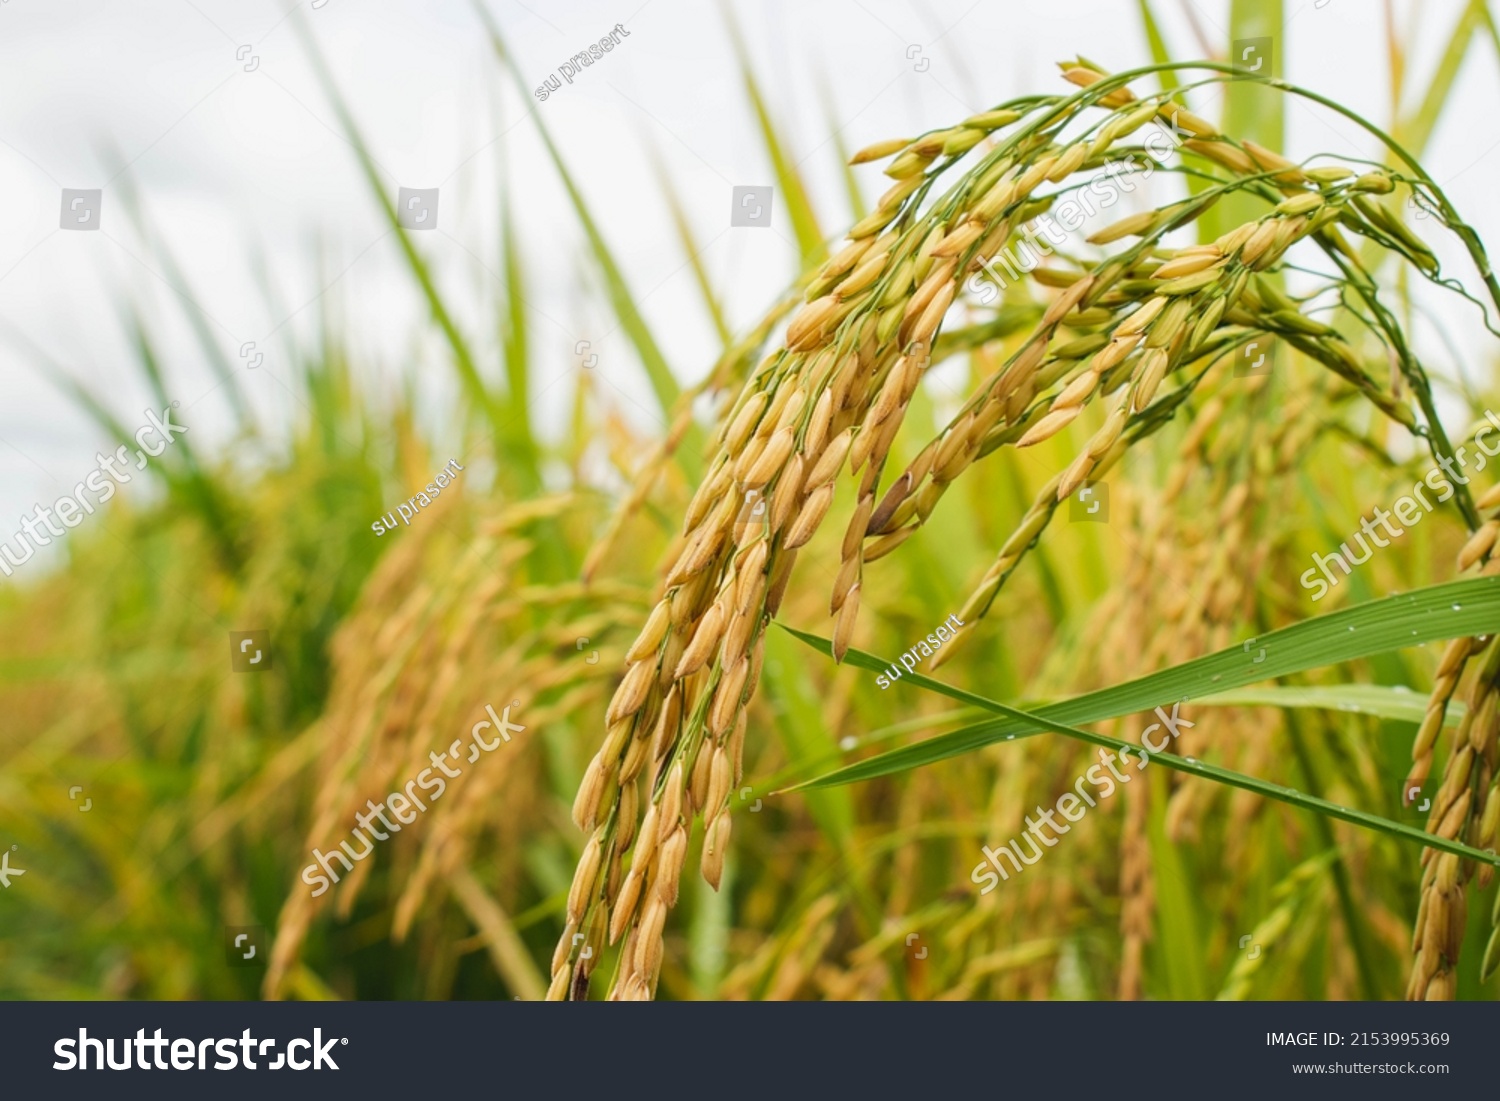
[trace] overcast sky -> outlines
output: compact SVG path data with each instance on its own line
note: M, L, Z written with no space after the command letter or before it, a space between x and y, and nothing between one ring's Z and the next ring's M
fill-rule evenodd
M772 183L720 6L693 0L558 3L487 0L531 88L618 25L617 47L540 103L504 81L469 0L167 0L0 0L0 539L37 500L49 501L89 474L104 439L48 379L23 344L31 341L100 393L132 429L149 401L121 326L121 303L136 300L165 334L170 393L200 446L229 447L227 407L160 263L128 221L123 192L132 180L151 224L177 255L212 331L265 422L284 426L297 411L281 339L307 333L324 293L346 315L356 371L382 391L413 377L439 424L453 377L311 63L297 24L314 40L363 129L393 202L400 187L439 189L436 232L413 235L477 335L501 289L495 261L499 179L509 179L526 251L539 424L561 423L580 372L579 340L600 357L593 375L626 415L648 426L656 414L644 375L597 293L597 278L531 116L544 121L583 188L673 368L686 382L706 372L717 348L671 226L653 155L687 209L711 276L739 326L755 320L795 272L794 240L778 195L769 229L729 226L732 187ZM943 126L1019 93L1060 88L1053 62L1078 52L1117 70L1148 62L1133 0L800 0L731 5L774 113L810 183L826 232L848 221L833 135L848 147ZM1391 114L1380 6L1371 0L1285 0L1291 27L1277 63L1284 75L1386 124ZM1500 246L1494 175L1500 164L1500 68L1487 41L1472 49L1425 163L1484 239ZM1439 371L1455 361L1439 326L1473 372L1492 364L1494 344L1461 305L1433 299L1434 323L1418 320L1419 344ZM1397 4L1412 82L1423 86L1463 3ZM1366 137L1330 114L1299 105L1288 108L1290 152L1376 156ZM1155 0L1176 57L1201 56L1188 12L1211 42L1225 39L1226 2ZM61 230L62 189L102 189L96 232ZM275 294L269 302L254 274L257 255L266 257ZM1459 253L1444 243L1439 255L1474 286ZM862 169L868 198L882 190L877 169ZM1193 104L1213 117L1217 102Z

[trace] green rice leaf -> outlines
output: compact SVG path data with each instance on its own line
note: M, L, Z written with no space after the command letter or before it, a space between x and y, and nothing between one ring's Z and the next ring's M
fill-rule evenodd
M668 173L657 157L653 154L653 164L660 188L667 204L680 245L692 272L701 297L715 328L723 348L727 349L733 344L734 336L725 317L722 305L713 287L702 257L705 247L700 244L688 220L686 211Z
M501 338L501 345L507 388L507 423L510 429L498 442L505 447L507 459L519 479L521 492L530 495L540 492L543 484L540 469L539 456L532 428L529 407L529 330L522 288L525 284L525 273L513 221L510 188L501 192L501 250L504 269L505 296Z
M614 312L641 359L664 416L670 416L679 393L677 382L646 323L615 259L543 120L533 110L532 115L538 133L559 176L604 279L604 286ZM495 54L512 75L524 98L529 95L521 82L520 74L493 19L483 5L475 4L476 12L485 24Z
M1474 578L1440 585L1357 605L1297 623L1228 649L1121 684L1038 709L1033 719L1069 723L1091 722L1226 691L1304 671L1440 640L1500 631L1500 578ZM1012 720L994 720L891 751L797 785L803 787L860 781L920 767L1006 739L1009 734L1036 733L1036 722L1015 718L1023 713L1007 709ZM903 672L898 684L926 688L958 701L994 711L1005 706L920 674ZM877 673L893 663L851 648L845 663ZM788 627L788 631L817 649L832 654L829 641Z
M1225 97L1222 124L1224 131L1242 142L1248 139L1272 150L1284 149L1285 97L1275 88L1256 80L1230 80L1223 86ZM1230 22L1226 52L1233 51L1233 43L1249 39L1271 39L1270 57L1263 44L1248 58L1230 57L1232 63L1253 66L1260 63L1263 75L1279 77L1286 62L1283 53L1288 42L1284 29L1283 0L1231 0L1229 16ZM1236 193L1227 196L1207 212L1199 223L1200 241L1206 243L1229 229L1260 216L1265 210L1264 202L1248 194Z
M828 256L824 235L818 226L814 211L795 161L791 158L770 114L753 72L741 36L730 18L731 37L740 62L746 91L755 114L769 159L801 252L801 265L804 270L822 263Z
M1169 64L1172 59L1159 25L1148 0L1138 0L1140 20L1152 59L1157 64ZM1164 91L1173 91L1179 86L1180 82L1172 70L1163 70L1157 74L1160 85Z
M1415 156L1422 155L1446 104L1465 56L1479 27L1487 22L1493 27L1484 0L1470 0L1456 22L1440 59L1433 71L1431 80L1421 101L1414 111L1399 120L1393 128L1394 136Z
M1004 740L1010 741L1048 731L1119 751L1128 743L1068 725L1117 717L1315 668L1445 639L1500 631L1500 578L1472 578L1369 602L1294 624L1231 648L1119 685L1048 706L1028 713L913 672L903 674L899 681L981 707L1001 716L845 767L794 786L788 790L838 785L906 771ZM1150 761L1408 840L1498 865L1500 860L1470 847L1430 835L1421 830L1209 764L1152 751ZM886 669L888 662L851 648L847 663L872 671ZM828 641L787 627L801 641L832 654Z
M354 151L370 189L418 284L431 314L452 350L455 365L465 390L477 408L483 411L491 429L497 451L503 451L508 428L493 396L480 374L470 347L449 310L426 262L416 249L407 230L400 225L395 203L352 113L343 98L317 47L311 40L305 27L298 24L312 66L337 115L344 134Z
M1267 685L1214 694L1193 701L1200 706L1267 706L1294 709L1320 709L1362 714L1382 719L1416 724L1421 722L1427 707L1427 697L1403 686L1367 685L1305 686ZM1452 700L1445 713L1445 726L1456 726L1467 710L1461 700Z

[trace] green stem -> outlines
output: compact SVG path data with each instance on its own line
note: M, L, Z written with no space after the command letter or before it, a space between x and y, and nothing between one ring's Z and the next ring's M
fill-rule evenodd
M1328 820L1323 815L1315 815L1313 825L1321 846L1335 853L1329 869L1332 876L1342 916L1356 962L1363 996L1367 1000L1379 1000L1380 996L1366 935L1354 899L1347 867ZM1283 711L1289 737L1308 792L1316 797L1322 797L1323 790L1298 722L1289 708Z

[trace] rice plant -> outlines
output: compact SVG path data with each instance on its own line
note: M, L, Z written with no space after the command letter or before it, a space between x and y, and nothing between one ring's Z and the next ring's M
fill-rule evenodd
M632 429L585 373L562 438L547 441L530 411L529 257L503 187L492 313L466 328L445 271L399 226L359 123L311 44L308 53L462 393L438 452L411 402L365 388L331 299L314 338L292 347L298 412L283 444L249 413L231 369L222 372L239 439L267 458L253 470L193 446L165 457L156 499L116 503L53 576L0 592L0 822L48 876L0 912L0 986L8 997L252 998L1494 998L1497 619L1493 560L1500 496L1483 473L1440 477L1398 543L1362 558L1358 519L1474 455L1496 388L1464 392L1414 350L1410 285L1420 280L1465 297L1492 332L1500 298L1482 243L1421 165L1460 60L1492 25L1482 2L1465 6L1431 86L1382 130L1315 93L1209 62L1171 62L1147 3L1139 6L1156 63L1114 74L1084 58L1064 63L1059 81L942 128L869 146L850 158L847 209L818 209L743 47L744 121L758 134L796 238L797 269L744 331L734 331L669 174L660 192L721 350L702 382L685 387L545 114L532 119L586 244L600 294L640 363L665 428ZM513 700L517 731L317 895L302 873L453 742ZM1289 96L1362 127L1388 154L1288 159L1275 104ZM399 539L374 539L368 525L458 447L481 462ZM1106 756L1127 775L1050 846L1024 824ZM269 623L279 643L277 676L224 676L224 631ZM254 923L275 937L265 970L225 970L220 930ZM142 376L161 394L174 368L144 311L125 314ZM82 392L29 336L23 346L112 436L124 434L106 396ZM1170 200L1141 210L1124 185L1152 173L1175 183ZM107 818L50 797L64 774L86 784ZM1354 559L1317 594L1299 579L1334 550ZM990 864L985 850L1029 832L1019 863ZM501 80L518 76L498 25L487 24ZM1218 124L1188 110L1223 87L1228 107ZM1153 708L1188 718L1157 751ZM1107 491L1108 526L1068 518ZM1438 235L1457 241L1466 270L1438 265ZM228 363L210 331L197 330L205 360ZM190 297L169 253L152 255ZM862 199L882 164L884 195Z
M627 670L605 713L606 735L580 786L572 817L590 835L572 882L548 996L581 997L608 944L621 943L611 997L649 998L659 977L667 912L677 903L692 823L702 820L701 876L718 889L731 833L731 794L741 781L749 704L760 681L765 635L792 581L795 560L828 515L846 467L854 496L829 600L833 659L843 660L852 643L868 566L915 536L968 466L1005 446L1036 447L1096 408L1098 424L1072 460L1043 486L957 615L956 644L979 629L1001 589L1042 536L1060 503L1119 464L1132 447L1222 394L1240 348L1272 336L1337 381L1309 380L1310 404L1357 396L1452 464L1454 451L1434 411L1431 383L1370 271L1386 254L1460 295L1463 285L1443 277L1433 251L1377 200L1401 189L1464 241L1497 310L1500 292L1480 243L1421 165L1366 122L1400 159L1399 168L1290 160L1250 140L1229 135L1181 105L1182 94L1241 74L1216 63L1154 65L1113 76L1082 58L1061 68L1076 93L1022 97L944 129L869 146L853 163L890 158L884 173L895 181L834 256L814 272L780 349L763 359L721 417L713 459L687 511L662 582L663 593L626 656ZM958 331L940 332L961 291L977 294L1023 226L1055 208L1064 225L1084 220L1077 198L1107 170L1137 171L1157 155L1138 133L1164 122L1197 184L1189 199L1122 218L1089 236L1088 244L1133 243L1112 253L1003 264L1014 280L1042 288L1043 295L1015 286L1002 311ZM1430 822L1433 835L1491 849L1497 812L1485 814L1498 746L1482 690L1474 694ZM1463 927L1461 853L1427 851L1410 996L1452 996ZM885 484L881 477L923 374L959 342L971 349L993 343L998 353L955 417ZM1415 746L1409 784L1425 781L1452 687L1479 639L1452 642ZM1238 196L1261 201L1255 215L1202 244L1169 248L1165 239ZM1485 571L1499 524L1478 524L1479 510L1500 506L1500 488L1475 503L1460 485L1456 505L1474 532L1458 563ZM1253 392L1213 409L1216 442L1259 448ZM1294 246L1315 245L1327 266L1311 291L1294 299L1279 284ZM1210 74L1186 85L1137 97L1130 82L1183 69ZM1252 471L1243 471L1225 503L1227 525L1246 509ZM1355 117L1324 98L1277 81L1273 87ZM1364 260L1350 235L1379 250ZM965 165L944 189L944 173Z

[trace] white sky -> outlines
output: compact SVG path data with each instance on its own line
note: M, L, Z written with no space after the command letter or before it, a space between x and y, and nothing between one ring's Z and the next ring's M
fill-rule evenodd
M328 0L319 8L276 0L0 0L0 539L38 499L47 502L90 473L103 438L46 377L15 335L34 342L107 399L132 430L148 400L122 329L119 302L136 299L165 333L169 391L198 446L229 447L227 408L158 263L127 220L118 171L127 162L155 231L171 244L247 394L267 424L284 426L298 410L280 338L307 334L324 290L347 318L355 370L381 392L414 378L434 427L448 422L454 375L308 60L296 24L307 26L363 128L393 200L398 186L440 188L438 231L415 236L479 343L501 289L496 267L497 178L509 177L526 250L538 424L563 424L580 370L574 345L585 338L601 359L592 374L631 419L650 425L655 403L633 353L608 312L564 194L527 112L550 127L679 377L692 380L708 369L717 346L673 232L652 157L660 158L704 248L704 262L738 326L755 320L794 274L793 236L778 194L771 230L728 227L731 187L772 182L719 6L692 0L546 3L487 0L531 88L619 22L630 37L546 101L523 100L499 73L469 0ZM847 148L949 124L1016 94L1061 88L1053 62L1078 52L1117 70L1148 62L1133 0L786 0L731 4L774 114L808 178L827 233L847 220L831 134L838 129ZM1283 75L1384 122L1390 120L1381 6L1371 0L1286 0L1291 28L1280 59ZM1425 164L1485 240L1500 250L1493 172L1500 163L1500 70L1490 43L1472 48ZM1463 2L1399 3L1411 82L1422 88ZM1289 108L1290 152L1375 155L1372 144L1343 121L1301 106ZM1225 37L1227 2L1154 0L1176 57L1199 56L1187 10L1216 44ZM1433 298L1439 323L1476 372L1489 369L1495 346L1462 303ZM62 188L104 188L100 232L59 231ZM1418 320L1419 344L1439 371L1454 361L1431 324ZM268 258L279 303L268 305L253 275L257 248ZM1444 266L1478 287L1460 252L1443 244ZM236 352L253 340L266 359L248 371ZM877 169L864 168L867 198L884 190Z

